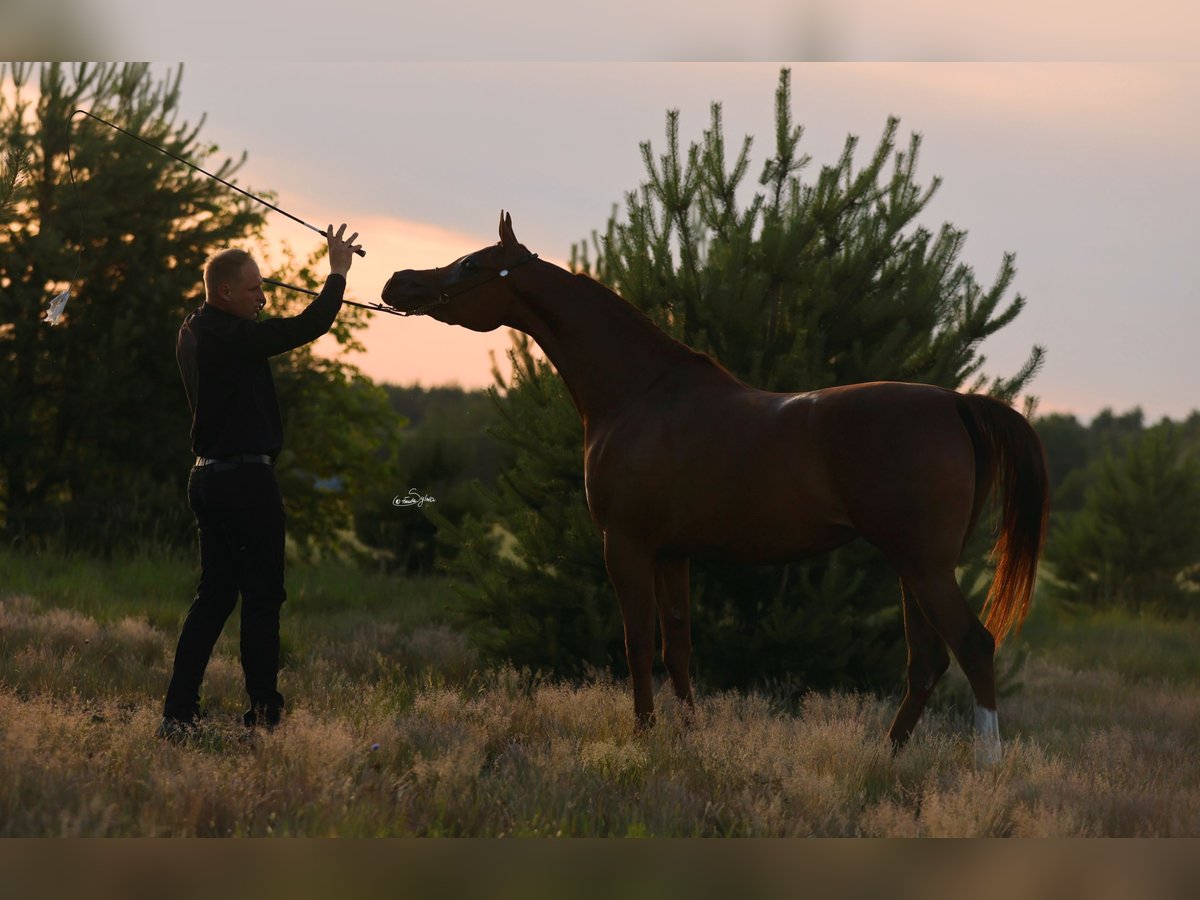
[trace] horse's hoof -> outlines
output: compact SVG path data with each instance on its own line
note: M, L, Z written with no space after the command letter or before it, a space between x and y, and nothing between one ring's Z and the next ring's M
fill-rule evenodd
M656 723L656 716L654 712L637 714L635 721L635 730L639 733L643 732L653 727Z

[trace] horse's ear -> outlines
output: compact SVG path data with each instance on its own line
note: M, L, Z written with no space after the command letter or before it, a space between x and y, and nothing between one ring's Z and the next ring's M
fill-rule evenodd
M499 230L499 234L501 241L501 245L505 247L516 247L519 243L513 230L511 215L506 213L502 209L500 219Z

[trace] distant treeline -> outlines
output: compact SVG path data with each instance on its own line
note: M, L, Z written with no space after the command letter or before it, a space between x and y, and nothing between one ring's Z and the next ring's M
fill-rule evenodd
M1141 440L1149 427L1163 427L1174 430L1183 442L1194 448L1200 447L1200 411L1194 412L1185 420L1174 422L1165 418L1153 426L1148 426L1143 411L1138 407L1121 414L1107 408L1086 424L1074 415L1057 413L1039 417L1033 422L1045 446L1053 494L1053 509L1056 515L1074 513L1082 509L1088 488L1095 480L1100 462L1108 455L1122 456Z
M378 559L386 567L410 573L431 573L454 552L437 541L437 528L431 514L436 513L458 524L469 513L483 512L481 491L493 487L499 474L510 464L511 455L487 430L497 422L496 405L486 390L467 391L457 387L405 387L382 385L394 412L407 424L398 434L396 448L381 448L381 457L392 457L387 470L395 483L377 486L370 494L356 500L356 529L358 539L379 553ZM434 501L417 507L395 504L411 490Z
M1040 418L1035 423L1046 449L1052 485L1051 531L1047 548L1052 590L1066 600L1095 605L1119 605L1135 609L1151 608L1170 613L1195 614L1200 594L1200 411L1179 422L1165 419L1148 426L1141 409L1118 414L1106 409L1086 425L1069 415L1056 414Z
M448 460L446 464L459 479L479 479L486 483L493 482L500 471L506 456L487 430L495 423L497 414L495 405L487 390L468 391L454 386L424 388L417 385L405 387L385 383L383 387L393 409L409 423L400 438L412 449L405 456L407 464L414 467L413 478L425 474L413 451L418 447L431 449Z

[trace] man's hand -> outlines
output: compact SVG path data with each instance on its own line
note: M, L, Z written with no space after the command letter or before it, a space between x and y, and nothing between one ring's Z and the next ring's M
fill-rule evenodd
M343 241L343 236L347 226L344 222L335 234L331 223L327 228L327 236L329 251L330 270L332 274L346 275L352 263L354 252L362 247L353 243L359 234L355 232Z

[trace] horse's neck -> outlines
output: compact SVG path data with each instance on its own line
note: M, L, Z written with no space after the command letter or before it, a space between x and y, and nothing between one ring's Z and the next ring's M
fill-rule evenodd
M694 353L665 334L618 296L600 284L545 263L537 265L519 291L523 301L518 319L508 324L532 336L562 376L585 425L618 411L674 369L697 365Z

